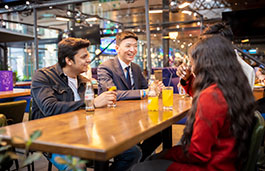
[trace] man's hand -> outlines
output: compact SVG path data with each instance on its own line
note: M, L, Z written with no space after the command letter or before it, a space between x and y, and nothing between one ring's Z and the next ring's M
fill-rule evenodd
M105 92L104 92L98 96L94 99L94 104L96 108L103 107L109 104L114 104L112 103L116 101L117 93L116 91L107 91Z
M176 74L182 79L186 81L188 80L191 74L191 69L192 68L188 67L188 65L184 63L180 65L177 69L177 70Z
M157 95L161 94L159 93L162 92L162 89L164 86L163 82L158 80L155 80L150 86L150 88L149 86L147 90L146 91L148 96L148 93L151 86L155 89Z

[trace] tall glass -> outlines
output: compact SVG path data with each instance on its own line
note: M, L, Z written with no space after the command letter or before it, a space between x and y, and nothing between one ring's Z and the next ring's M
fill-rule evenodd
M163 87L162 92L162 93L163 109L168 110L172 110L173 108L173 87L169 86L167 87Z
M158 103L158 96L153 96L155 97L148 96L148 106L147 106L149 111L158 111L159 106Z
M107 108L115 108L116 106L116 101L112 101L114 102L111 104L106 105L109 107ZM107 90L110 91L116 91L117 89L117 87L115 86L111 86L113 87L108 87Z

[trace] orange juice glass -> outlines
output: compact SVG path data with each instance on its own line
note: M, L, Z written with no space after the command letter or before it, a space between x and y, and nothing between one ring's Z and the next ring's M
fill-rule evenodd
M148 110L151 111L158 111L158 96L154 96L156 97L148 97Z
M111 104L106 105L109 107L107 108L115 108L116 106L116 101L112 101L114 102ZM117 87L115 86L111 86L113 87L108 87L107 90L110 91L117 91Z
M162 93L163 109L168 110L172 110L173 108L173 87L163 87L162 92Z

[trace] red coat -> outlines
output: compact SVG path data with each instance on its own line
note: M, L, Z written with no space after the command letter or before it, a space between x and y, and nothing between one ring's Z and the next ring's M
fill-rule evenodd
M181 79L181 82L180 82L186 93L190 95L191 96L193 96L192 86L194 79L193 75L191 75L189 79L186 81L185 81ZM184 83L186 84L183 84Z
M170 165L167 171L189 171L187 170L196 171L212 171L216 170L231 171L235 170L235 164L236 153L234 149L235 143L236 142L234 137L230 131L230 123L227 117L227 113L228 107L227 103L220 89L214 84L202 91L198 99L197 106L197 110L195 116L195 121L193 127L193 133L187 155L185 155L183 151L181 146L175 146L169 150L165 156L166 159L175 161Z

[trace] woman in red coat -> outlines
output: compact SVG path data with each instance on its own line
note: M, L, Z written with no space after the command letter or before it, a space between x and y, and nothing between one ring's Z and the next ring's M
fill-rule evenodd
M181 144L161 153L158 158L140 163L133 167L132 171L160 171L164 170L173 171L185 171L189 170L196 171L201 171L228 170L226 171L240 170L247 159L251 134L254 123L254 98L249 84L247 78L244 74L234 52L232 44L226 39L221 36L216 35L212 36L205 36L191 48L189 52L192 68L191 70L194 76L193 89L193 100L184 132L181 140Z

